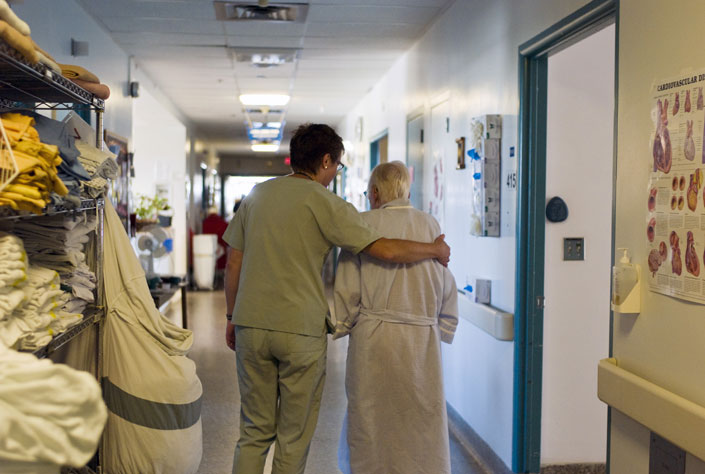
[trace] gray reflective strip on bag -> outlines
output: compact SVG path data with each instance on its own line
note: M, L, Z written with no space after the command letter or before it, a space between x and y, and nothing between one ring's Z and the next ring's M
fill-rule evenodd
M200 419L201 409L201 397L192 403L182 404L173 404L156 402L137 397L124 391L112 383L107 377L102 377L102 384L104 401L111 412L131 423L150 428L162 430L175 430L186 429L193 425Z

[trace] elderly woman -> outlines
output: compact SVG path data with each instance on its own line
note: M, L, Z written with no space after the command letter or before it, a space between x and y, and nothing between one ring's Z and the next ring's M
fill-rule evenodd
M337 323L334 339L350 334L345 385L348 399L347 427L343 427L339 460L341 471L356 474L424 473L451 474L446 407L442 379L440 341L451 344L457 324L457 290L453 276L447 268L432 260L411 264L394 264L377 261L365 256L343 252L336 275L334 298ZM367 193L372 210L362 214L364 220L386 237L428 241L440 232L439 226L432 216L413 208L408 201L410 182L408 170L400 161L378 165L372 172Z
M384 238L364 222L353 206L326 189L342 166L340 162L344 150L341 138L326 124L307 124L298 128L290 143L292 174L267 181L256 186L243 201L223 237L230 247L225 280L227 323L225 334L227 346L236 351L238 382L241 402L240 419L240 437L235 451L233 474L261 474L270 445L276 443L272 473L291 474L303 473L319 410L325 375L326 357L326 317L329 311L321 276L324 261L332 246L337 245L354 254L362 253L401 264L436 258L447 264L450 250L440 235L427 236L420 242Z

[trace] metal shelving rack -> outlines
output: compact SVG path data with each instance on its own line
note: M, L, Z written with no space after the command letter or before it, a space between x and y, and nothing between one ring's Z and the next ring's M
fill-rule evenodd
M54 110L73 110L77 103L86 106L96 113L96 144L101 150L103 143L103 113L105 106L105 102L41 63L34 65L28 64L18 52L4 42L0 41L0 108L9 108L27 106L35 109Z
M33 65L26 62L21 54L0 40L0 108L5 109L18 107L45 110L74 110L78 104L96 113L96 147L103 149L103 116L105 102L42 64ZM40 218L44 215L78 212L96 211L96 230L93 245L96 280L96 304L84 313L84 319L77 325L54 337L50 344L33 352L38 357L49 357L54 352L90 328L96 328L96 377L100 380L101 374L102 352L101 333L104 314L103 273L103 246L104 198L94 200L83 200L80 207L74 209L63 207L48 207L43 214L38 216L24 212L0 212L0 219L17 219ZM101 472L99 453L89 465L73 472L90 473Z

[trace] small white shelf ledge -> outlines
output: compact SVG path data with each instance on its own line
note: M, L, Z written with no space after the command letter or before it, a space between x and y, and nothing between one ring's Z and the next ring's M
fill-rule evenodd
M686 399L631 372L619 367L617 359L612 358L600 360L598 367L598 396L600 400L630 417L654 432L698 458L705 460L705 407Z
M460 289L458 292L458 306L459 316L495 338L504 341L512 341L514 338L514 315L495 308L489 305L476 303L466 296Z

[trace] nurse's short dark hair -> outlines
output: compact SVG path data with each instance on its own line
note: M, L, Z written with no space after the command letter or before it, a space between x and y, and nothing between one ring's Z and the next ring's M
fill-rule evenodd
M322 162L323 158L326 154L330 154L332 160L337 163L342 157L344 150L343 140L331 127L325 124L314 124L308 123L298 127L293 136L290 142L290 160L291 166L294 171L302 171L315 174Z

